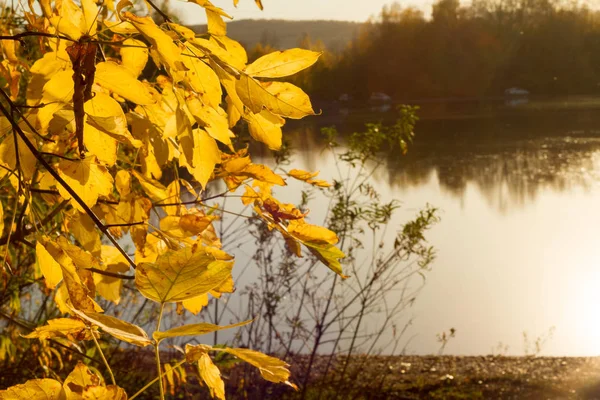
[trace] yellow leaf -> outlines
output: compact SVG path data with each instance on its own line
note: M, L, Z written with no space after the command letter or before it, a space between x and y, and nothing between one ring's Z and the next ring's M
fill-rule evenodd
M213 11L207 8L206 10L207 22L207 29L209 34L214 35L221 36L225 36L227 32L225 23L222 17L219 13Z
M19 137L17 137L17 144L18 148L19 162L24 179L30 180L36 171L37 160L34 155L30 151L23 140ZM0 145L0 164L14 172L17 166L17 162L14 137L17 133L9 132ZM9 172L4 168L0 168L0 177L4 176ZM26 132L25 132L30 142L36 143L34 137Z
M226 98L227 106L227 110L229 126L231 128L233 128L237 123L241 117L241 113L240 111L230 96L228 95ZM243 105L241 105L241 106L243 110Z
M50 289L54 289L58 283L63 279L62 270L59 263L58 263L41 243L37 241L36 246L36 257L37 263L45 279L46 287Z
M251 163L247 165L241 170L235 171L230 172L230 175L244 179L252 178L257 180L271 184L282 186L286 185L285 181L282 177L275 173L268 167L264 165Z
M175 238L183 238L195 236L201 233L210 226L210 224L218 217L214 216L210 216L194 214L188 214L181 216L167 216L160 220L160 230Z
M115 177L115 184L116 188L120 195L122 199L126 198L130 194L131 190L131 175L128 171L124 170L119 170Z
M71 301L72 306L78 309L88 311L101 311L101 309L91 297L94 297L95 293L90 293L90 288L86 286L82 280L72 259L54 242L49 241L48 237L42 236L38 238L38 243L41 243L51 257L59 264L66 289L68 293L69 300ZM82 270L82 276L86 275L85 270Z
M61 314L65 314L70 313L69 305L68 307L67 302L69 299L69 295L65 284L59 286L55 292L54 301L58 308Z
M315 177L319 174L319 171L315 172L310 172L302 170L297 169L293 169L288 172L288 175L294 178L299 180L306 181Z
M65 380L63 384L67 393L68 399L72 395L72 391L68 389L74 385L81 387L82 389L88 386L96 386L100 384L100 380L99 376L95 374L84 364L80 361L71 372Z
M334 232L324 227L304 223L300 223L297 221L291 221L287 228L289 233L299 240L304 242L308 241L308 242L335 244L338 242L338 237Z
M77 240L82 247L94 255L99 256L101 248L101 239L94 223L86 213L81 213L77 211L68 218L67 226L70 232Z
M196 4L219 15L232 19L233 18L229 15L222 9L218 7L213 5L209 0L190 0L188 1Z
M120 302L120 297L123 281L122 279L94 273L93 277L97 292L104 298L117 304ZM127 261L116 247L104 245L102 249L103 270L114 273L124 273L129 271L129 265Z
M71 69L71 63L69 57L65 51L60 52L49 52L43 55L43 57L37 60L30 69L31 77L27 87L27 104L31 106L38 104L42 98L42 93L44 86L52 77L55 73L65 70Z
M204 190L212 174L216 164L220 163L221 159L221 153L214 138L209 135L202 129L193 129L193 140L194 142L192 167L188 166L188 171L193 175L197 182L201 184L201 185Z
M309 97L299 88L289 83L283 82L266 82L262 84L253 78L245 74L242 74L236 84L236 91L242 101L254 114L258 114L264 109L266 109L274 114L293 119L300 119L309 115L315 115Z
M290 372L288 368L290 366L283 361L278 359L253 350L240 348L215 348L214 350L229 353L258 368L260 373L263 378L271 382L278 383L285 383L295 388L297 387L289 382Z
M147 64L149 51L146 45L141 41L134 39L126 39L123 43L124 46L120 48L120 53L123 66L131 72L133 76L137 78L142 72Z
M107 196L112 192L113 186L113 179L104 166L98 164L94 156L87 156L84 160L78 161L60 160L58 168L58 172L68 186L69 185L88 207L94 206L97 202L99 196ZM58 190L61 196L66 199L72 198L64 186L57 183ZM73 201L73 205L81 212L86 212L78 203Z
M121 320L117 318L102 314L90 312L84 312L74 309L70 310L78 316L92 325L100 328L109 335L132 344L142 347L153 344L143 329L137 326Z
M140 174L136 170L131 170L132 174L137 178L143 189L152 201L157 202L163 202L170 197L167 192L167 188L159 182L155 180L147 178ZM170 201L166 200L169 202L176 202L174 201Z
M246 325L252 322L254 320L248 320L239 323L225 326L220 326L208 323L201 323L185 325L180 327L173 328L163 332L159 331L155 331L153 334L153 338L158 341L161 341L167 338L186 336L198 336L222 330L229 329Z
M67 36L76 41L81 37L81 31L79 28L78 24L74 23L74 21L82 20L80 15L79 18L74 17L66 17L55 15L49 18L50 23L56 28L57 32ZM81 11L78 12L81 14ZM64 2L67 3L67 1Z
M160 303L183 301L206 293L212 289L217 287L231 276L233 262L220 261L200 248L195 251L188 247L179 250L166 252L158 257L156 263L143 263L139 264L135 274L135 282L138 289L145 297Z
M121 13L122 19L130 21L150 42L153 50L157 52L161 62L165 67L170 75L176 83L183 79L183 72L187 69L184 64L181 54L181 49L172 41L174 40L155 24L151 17L139 17L129 12Z
M73 94L73 89L72 70L58 71L43 87L41 102L46 105L39 109L36 115L39 128L38 130L40 134L47 135L53 117L61 111L72 98Z
M238 42L226 36L218 36L220 37L211 36L208 41L215 42L226 49L239 63L245 65L248 61L247 53L244 47Z
M66 397L61 383L52 379L34 379L26 382L26 383L13 386L5 390L0 391L0 400L62 400Z
M4 230L4 216L3 207L1 203L0 204L0 235L2 235Z
M199 375L208 387L212 398L216 398L221 400L225 400L225 387L219 369L215 366L210 357L207 353L203 353L198 360L198 367Z
M116 139L101 131L92 125L86 122L84 125L84 130L83 134L85 147L92 154L96 156L99 161L110 167L114 166L117 160L117 147L118 147ZM85 119L89 121L89 117Z
M129 143L138 149L143 144L138 140L133 138L127 127L127 120L123 111L118 102L111 97L104 93L96 93L95 96L84 104L84 110L87 115L87 123L102 131L104 134L108 135L121 142ZM93 150L88 147L91 152Z
M108 61L106 62L101 62L96 65L95 83L109 90L130 101L139 105L149 105L156 102L147 86L133 77L129 70L124 67L113 62Z
M195 315L197 315L202 309L204 307L208 305L208 294L205 294L189 299L182 301L183 307Z
M71 243L64 237L60 235L55 242L62 251L66 253L73 262L76 267L84 269L95 268L100 268L99 263L97 259L91 254Z
M132 34L137 34L139 31L130 23L126 21L114 21L102 20L103 24L110 30L115 33L123 35Z
M198 38L193 38L188 42L200 50L220 64L223 67L231 69L232 66L236 70L242 70L246 67L244 61L221 46L217 41Z
M83 337L87 340L91 340L91 337L88 332L89 332L85 324L80 320L69 318L55 318L47 321L47 325L35 328L35 330L29 334L22 336L29 339L37 338L43 340L58 337L60 338L69 337L73 340L82 340Z
M208 65L198 58L196 54L190 51L186 48L184 60L185 65L189 69L186 73L186 81L193 91L197 92L204 99L206 99L208 104L214 108L220 106L222 95L222 91L218 76L216 74Z
M215 109L209 106L203 104L195 97L191 97L186 100L186 105L198 124L205 129L207 133L215 139L226 145L231 149L233 149L231 139L235 135L230 131L228 121L226 116L220 113Z
M83 12L83 16L80 28L82 33L92 37L96 35L99 15L98 8L94 0L81 0L81 7Z
M263 143L273 150L280 150L282 143L282 132L281 128L286 121L282 118L277 116L266 110L262 110L260 113L256 114L247 113L244 117L248 123L249 130L251 135L254 139Z
M322 53L298 48L281 51L276 51L261 57L248 66L245 71L249 75L254 77L269 78L279 78L292 75L313 65L318 59Z

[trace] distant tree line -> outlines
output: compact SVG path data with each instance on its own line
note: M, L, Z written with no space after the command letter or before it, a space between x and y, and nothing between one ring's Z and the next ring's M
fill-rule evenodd
M326 51L322 61L308 74L299 75L296 79L311 95L324 99L337 99L343 92L357 99L365 99L375 92L383 92L398 100L465 97L500 96L507 88L518 87L528 90L532 95L549 96L600 93L600 12L591 10L585 5L570 1L536 0L473 0L471 4L461 6L458 0L440 0L433 5L431 18L425 18L423 12L412 7L402 7L397 3L384 7L379 16L364 24L356 38L349 43L343 52L335 54L327 51L322 43L304 36L299 46ZM255 57L272 50L269 43L261 43L250 52Z

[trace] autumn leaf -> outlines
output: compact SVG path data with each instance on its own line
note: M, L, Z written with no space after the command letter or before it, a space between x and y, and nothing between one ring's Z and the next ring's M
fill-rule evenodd
M217 366L216 367L207 353L202 353L198 360L198 370L200 376L209 389L211 397L223 400L225 400L225 389L223 380L222 380L220 371Z
M143 105L149 105L156 102L147 86L135 78L128 69L111 61L98 63L96 67L95 82L101 86L136 104Z
M248 113L244 115L244 119L248 122L249 132L254 139L267 145L272 150L280 150L282 143L282 132L281 127L286 123L284 119L266 110L263 110L257 114Z
M152 342L141 328L137 326L121 320L117 318L102 314L91 312L85 312L72 308L71 311L77 316L92 325L100 328L108 334L126 342L142 347L153 344Z
M52 379L34 379L26 382L26 383L13 386L5 390L0 391L0 400L61 400L65 398L65 394L61 383Z
M97 161L95 156L87 156L84 160L78 161L72 161L64 159L59 162L58 169L58 173L65 182L83 201L89 207L94 206L100 196L107 196L112 192L113 186L113 178L104 166L100 165ZM72 198L70 194L61 184L56 184L61 196L66 199ZM79 203L72 201L73 205L81 212L86 212Z
M266 109L274 114L284 117L295 119L299 119L309 115L315 115L309 97L299 88L289 83L283 82L268 82L262 83L243 73L237 82L235 87L240 99L254 114L258 114L264 109Z
M29 339L37 338L40 339L47 339L59 337L69 337L73 340L92 340L87 327L81 320L69 318L55 318L57 319L48 320L46 325L37 328L29 334L22 336Z
M156 331L153 334L153 338L158 341L168 338L184 336L198 336L222 330L229 329L246 325L252 322L254 320L248 320L240 323L224 326L220 326L208 323L201 323L185 325L180 327L172 328L164 332Z
M281 51L276 51L261 57L246 67L245 72L250 76L262 78L280 78L295 74L313 65L318 59L322 53L298 48Z
M322 262L333 271L337 274L343 279L350 277L343 274L341 265L339 260L345 257L345 254L334 245L327 243L312 242L308 241L304 241L303 244Z
M161 303L183 301L207 293L212 289L218 286L230 277L233 263L219 260L202 249L198 249L194 252L192 248L186 247L176 251L168 251L158 257L156 263L141 263L136 270L135 279L136 287L146 297L154 301Z

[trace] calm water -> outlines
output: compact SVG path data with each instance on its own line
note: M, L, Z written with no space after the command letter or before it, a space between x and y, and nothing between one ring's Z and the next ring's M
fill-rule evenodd
M384 200L399 199L404 204L395 223L400 225L428 202L440 209L442 221L429 232L429 241L436 247L438 256L424 288L413 307L406 312L414 319L410 334L414 336L408 348L409 353L425 354L438 352L437 334L454 326L458 334L446 347L445 354L520 354L533 351L535 339L553 333L542 346L542 355L600 355L600 318L597 311L600 306L600 112L591 111L572 112L542 112L466 120L424 121L417 126L415 143L406 157L391 158L386 166L372 180ZM289 129L293 144L297 151L294 166L313 170L320 169L324 178L333 178L333 158L322 151L315 126L303 125ZM338 120L340 132L353 131L360 125L360 121ZM324 211L313 205L312 213L316 221ZM379 119L381 115L364 116L365 121Z

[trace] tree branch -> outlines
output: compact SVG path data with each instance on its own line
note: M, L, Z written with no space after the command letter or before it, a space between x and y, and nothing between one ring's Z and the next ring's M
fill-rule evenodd
M73 189L64 180L52 166L45 159L31 142L1 101L0 104L0 111L7 116L14 130L20 137L31 152L45 169L49 172L56 181L65 188L73 200L77 202L87 215L91 218L94 223L119 251L125 258L130 265L135 269L137 266L109 231L91 209ZM24 117L20 110L14 106L14 104L8 95L2 89L0 92L5 99L14 111L22 118Z

